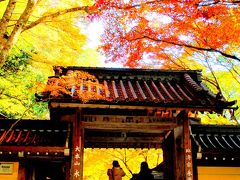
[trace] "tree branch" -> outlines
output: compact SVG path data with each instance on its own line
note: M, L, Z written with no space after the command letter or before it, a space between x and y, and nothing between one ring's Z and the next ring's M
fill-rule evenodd
M209 68L212 75L215 81L216 87L218 91L222 94L222 91L220 85L216 76L213 69L212 68L209 62L207 57L206 56L205 61L207 64L208 68Z
M196 5L200 7L206 6L210 6L219 4L224 5L234 5L240 3L240 1L238 0L230 0L229 2L220 0L214 0L210 1L210 0L205 2L201 2L197 4Z
M32 11L36 4L36 1L32 0L28 0L26 7L21 15L18 20L12 31L11 35L9 36L8 40L4 45L0 52L0 67L2 67L6 60L6 58L9 52L10 51L17 40L19 36L23 30L23 28L26 24L32 12Z
M35 103L32 103L23 113L21 117L16 120L7 131L5 135L0 139L0 145L1 145L7 136L17 123L20 122L25 114L26 113L28 112Z
M32 28L41 23L52 20L54 18L71 12L82 11L86 11L84 12L89 13L89 7L87 6L83 6L81 7L76 7L68 9L67 9L53 13L42 17L28 25L23 28L23 31L25 31Z
M212 52L216 52L221 54L222 56L233 59L234 60L236 60L240 62L240 58L236 57L238 56L228 54L219 50L211 48L209 48L199 47L187 44L182 44L175 42L173 42L165 40L153 38L145 35L142 35L144 36L134 39L135 40L140 39L144 39L144 38L157 42L161 42L174 45L182 47L185 47L201 51Z
M12 99L16 100L21 104L24 106L26 106L26 103L25 105L23 101L25 100L23 99L18 98L20 97L9 95L11 94L3 94L2 92L1 96L6 96L7 98L5 99ZM0 98L3 99L5 98ZM27 100L27 99L26 98L26 100Z
M111 5L108 7L119 9L127 10L133 8L139 8L140 6L147 5L154 5L154 4L162 2L162 0L151 0L153 1L149 1L142 3L137 3L132 5L118 6Z

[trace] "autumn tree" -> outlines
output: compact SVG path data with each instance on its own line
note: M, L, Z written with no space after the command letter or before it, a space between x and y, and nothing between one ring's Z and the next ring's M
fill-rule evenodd
M162 150L163 149L131 149L133 148L127 149L114 149L110 148L106 149L102 148L103 149L93 149L89 148L84 150L84 179L99 179L104 180L108 178L107 173L107 169L112 167L112 161L114 160L118 160L121 166L127 175L122 178L125 180L127 180L131 178L133 173L134 174L139 173L140 169L140 164L144 161L148 162L150 168L154 168L158 165L163 161Z
M105 29L102 39L102 50L109 60L120 61L124 62L128 66L135 67L149 58L158 61L163 67L167 67L170 63L173 64L177 57L186 57L186 53L193 56L195 52L211 52L218 56L223 56L217 58L228 58L233 61L240 62L239 49L239 43L240 39L238 35L240 31L239 23L240 19L239 1L229 0L205 1L201 0L185 1L179 1L175 0L171 1L164 0L158 1L141 1L143 0L135 1L130 0L117 3L106 2L102 4L103 9L105 4L109 6L108 10L102 11L101 16ZM173 59L172 62L168 60Z
M19 38L23 37L27 40L35 41L34 46L39 46L44 49L44 46L55 47L55 43L66 44L71 47L71 51L67 48L60 48L54 54L57 59L62 59L60 55L71 53L72 57L77 54L84 43L84 37L79 34L78 22L81 20L87 22L88 19L99 18L103 23L105 30L102 40L103 44L101 50L109 61L118 61L130 67L136 67L139 65L149 66L158 64L160 68L191 68L188 62L199 52L211 53L211 59L221 60L223 67L230 67L233 74L237 73L236 65L239 61L239 50L238 46L239 42L239 1L229 0L205 1L201 0L187 1L180 1L174 0L170 1L164 0L159 1L139 0L118 1L114 0L78 1L63 1L31 0L19 2L15 0L9 0L7 5L6 1L1 1L2 6L2 18L0 22L0 42L1 64L4 64L6 57ZM42 42L35 40L40 33ZM55 30L63 34L57 35L50 30ZM45 51L54 52L51 48L45 48ZM53 42L47 41L51 37ZM70 59L66 54L64 58ZM47 61L52 57L48 57Z
M188 69L196 67L202 63L200 55L208 56L208 60L212 66L215 60L222 67L232 71L233 74L238 75L238 67L240 59L239 50L239 43L240 39L238 35L240 31L239 25L240 21L239 1L229 0L205 1L201 0L185 1L179 1L175 0L169 1L165 0L157 1L132 1L110 2L99 0L102 4L103 9L107 6L110 8L95 15L96 17L101 19L105 28L105 31L102 36L102 45L100 49L109 61L116 61L121 62L130 67L148 66L154 65L163 68ZM200 59L199 61L193 61L193 59Z
M36 103L34 94L35 90L36 83L37 81L41 82L45 82L47 80L43 72L37 70L37 68L32 67L29 63L31 57L26 53L22 52L17 54L9 56L8 57L5 64L0 70L0 113L5 115L6 117L15 119L19 118L40 119L46 119L48 114L48 107L46 103L40 102Z
M44 101L46 98L46 102L52 98L72 98L81 101L83 104L92 100L103 100L110 101L112 100L101 93L101 92L108 93L110 93L109 92L103 84L100 84L95 76L83 71L73 71L69 70L66 75L49 79L47 85L45 84L40 84L38 85L42 85L38 87L41 93L38 95L39 101ZM42 100L42 94L44 98Z
M232 0L195 0L191 1L165 0L137 0L120 1L116 2L99 0L99 9L104 9L91 17L101 20L105 29L102 38L102 44L99 49L105 56L107 61L119 62L129 67L144 67L148 68L155 67L165 69L202 69L205 81L214 92L219 92L229 99L237 98L239 93L224 87L222 82L228 80L222 76L227 72L229 77L236 87L235 90L239 89L240 76L240 54L239 47L240 39L239 35L240 31L240 1Z
M0 67L2 67L13 48L23 49L30 53L29 48L35 50L35 53L31 54L35 61L39 61L40 60L46 63L51 63L54 59L56 62L51 64L60 65L64 60L62 59L68 60L68 65L72 63L80 53L84 44L86 43L86 36L80 32L79 21L84 18L86 13L88 13L88 6L92 4L91 0L75 1L63 1L41 0L25 0L21 1L15 0L1 0L0 5Z
M45 119L47 114L47 105L41 102L36 103L34 94L35 90L36 81L42 82L46 82L48 76L52 74L52 65L77 65L94 66L98 63L99 55L94 49L86 48L82 49L86 42L86 35L80 30L86 27L89 21L86 18L88 6L91 6L92 2L87 0L73 2L75 1L27 0L19 1L15 0L0 0L0 68L0 112L6 115L10 118L30 118L34 119L38 118ZM28 109L27 113L22 114Z

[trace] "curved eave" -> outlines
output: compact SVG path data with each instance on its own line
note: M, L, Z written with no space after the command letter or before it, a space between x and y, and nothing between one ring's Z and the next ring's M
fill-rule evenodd
M221 165L239 166L240 158L239 152L240 148L240 125L203 125L195 124L191 126L191 133L194 151L197 153L197 161L198 165L215 165L219 166Z
M65 108L69 107L76 108L74 107L85 108L99 108L120 109L166 109L179 110L200 111L214 111L218 113L222 112L225 109L232 109L233 107L228 105L234 103L229 104L231 103L222 103L215 106L204 105L188 104L173 103L169 104L148 102L120 102L98 101L91 101L84 103L78 100L73 100L55 99L51 99L49 102L49 107L52 108Z

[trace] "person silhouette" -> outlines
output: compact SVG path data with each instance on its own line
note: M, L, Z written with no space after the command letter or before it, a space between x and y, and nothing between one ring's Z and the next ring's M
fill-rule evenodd
M120 166L117 160L114 160L112 164L113 165L112 169L108 169L107 174L109 176L109 180L122 180L122 177L125 176L125 172L123 170Z
M149 169L148 164L147 162L142 162L141 165L139 174L136 176L136 180L154 180L154 176L151 174L151 170Z

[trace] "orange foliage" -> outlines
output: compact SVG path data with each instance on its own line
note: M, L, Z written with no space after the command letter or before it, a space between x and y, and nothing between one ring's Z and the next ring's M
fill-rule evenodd
M70 96L74 99L76 99L80 100L84 103L85 103L91 100L111 100L104 96L104 91L105 93L106 89L103 84L99 83L95 76L89 74L89 73L82 71L69 71L66 76L54 77L50 78L44 90L42 91L45 92L50 93L50 97L53 98L57 98L63 96Z
M98 0L91 10L98 9L97 13L102 19L105 29L104 35L102 37L102 45L100 49L108 59L110 61L115 61L124 62L126 66L135 67L144 63L144 59L147 60L146 55L151 55L150 59L158 62L165 61L168 63L163 63L162 68L167 68L174 63L169 61L169 57L173 60L180 58L184 50L191 52L190 56L195 52L203 51L216 53L232 60L240 61L240 57L236 55L233 49L239 49L240 37L240 14L239 1L225 0L208 1L198 0L189 0L185 1L173 0L163 0L159 1L139 0L120 1L112 0ZM175 52L176 47L183 51ZM97 15L93 13L92 16Z

